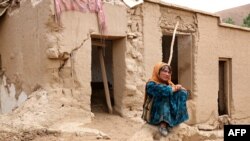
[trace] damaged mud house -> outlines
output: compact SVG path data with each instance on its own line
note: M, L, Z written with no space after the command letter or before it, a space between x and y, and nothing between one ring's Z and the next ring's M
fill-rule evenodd
M224 115L232 122L239 123L250 123L250 96L248 92L250 77L250 63L249 59L250 53L250 29L221 23L219 16L213 14L173 5L157 0L146 0L142 3L133 7L129 7L122 0L67 0L0 0L0 67L1 71L0 92L0 113L9 116L14 122L29 126L29 121L33 119L32 124L41 127L49 127L55 124L64 117L68 121L89 123L94 113L100 110L96 105L101 104L105 108L105 112L117 113L123 117L134 119L140 119L146 81L150 78L154 64L159 61L167 62L170 55L170 48L174 30L176 23L179 23L175 37L173 52L173 58L171 64L174 73L172 77L174 83L180 83L192 93L192 98L187 102L190 118L186 124L193 125L203 123Z

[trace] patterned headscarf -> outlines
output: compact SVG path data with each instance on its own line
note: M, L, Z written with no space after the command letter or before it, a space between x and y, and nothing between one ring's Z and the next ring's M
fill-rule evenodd
M174 86L174 84L171 80L171 76L170 75L170 79L167 83L162 81L159 77L159 71L160 71L162 67L166 66L170 66L166 63L162 62L158 62L154 67L153 71L152 76L149 80L149 81L153 81L157 83L166 84L170 84L168 85Z

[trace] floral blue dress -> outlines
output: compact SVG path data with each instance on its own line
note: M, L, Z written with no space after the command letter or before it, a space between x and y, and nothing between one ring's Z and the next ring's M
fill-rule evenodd
M162 84L158 84L152 81L151 81L147 83L146 88L146 95L153 99L152 107L150 112L151 116L149 124L153 124L156 125L163 121L167 123L172 127L177 125L185 121L189 118L187 110L186 103L188 96L188 94L186 90L180 90L176 92L172 93L172 87L168 85Z

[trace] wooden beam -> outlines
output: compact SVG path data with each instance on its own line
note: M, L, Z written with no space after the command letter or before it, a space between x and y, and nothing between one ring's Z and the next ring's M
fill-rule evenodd
M121 36L113 35L107 35L95 34L91 34L91 38L100 39L111 40L115 40L124 38L127 36L125 34Z
M110 114L112 114L113 110L112 112L112 107L111 103L109 90L108 85L106 72L104 60L103 52L102 48L103 49L102 47L98 47L99 56L101 67L103 82L104 83L105 95L108 108Z
M101 47L106 47L106 46L105 42L101 42L100 40L92 40L92 46Z

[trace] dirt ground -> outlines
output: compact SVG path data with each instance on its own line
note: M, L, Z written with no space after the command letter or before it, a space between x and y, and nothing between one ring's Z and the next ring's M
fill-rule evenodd
M7 132L9 130L0 131L0 141L107 141L105 140L114 141L135 141L139 140L146 141L204 141L223 141L223 130L217 131L201 131L197 130L197 128L189 126L185 124L181 125L175 129L173 131L167 138L162 137L158 132L157 127L148 125L141 122L132 121L132 120L120 117L121 116L115 114L111 115L105 112L100 112L98 113L94 113L95 115L91 123L85 124L80 128L89 129L84 132L64 132L56 130L46 129L40 129L28 130L20 132L11 131Z
M67 97L67 101L63 102L64 106L60 106L62 101L60 101L61 94L48 95L43 89L32 94L24 104L9 114L0 116L0 141L102 141L106 140L115 141L136 141L140 140L145 141L181 141L179 140L188 141L201 141L205 140L208 141L212 140L221 141L223 140L223 134L222 130L215 130L210 127L218 127L217 125L213 126L202 126L201 130L194 126L189 126L184 123L177 127L169 134L167 138L164 138L160 135L157 127L145 124L138 115L132 119L128 118L122 117L114 112L113 114L109 114L104 98L96 98L100 95L95 95L96 96L91 98L96 100L91 102L91 110L93 114L91 117L91 121L86 121L86 116L77 105L71 106L71 104L77 104L77 101L72 101L71 97ZM209 129L209 131L205 130Z
M109 138L108 140L117 141L124 141L128 139L130 137L136 132L142 128L143 122L141 121L137 121L139 122L126 118L124 118L117 114L116 113L112 114L108 114L108 109L106 105L104 94L100 94L98 91L96 95L94 92L92 99L96 99L90 103L92 103L91 107L92 111L94 114L94 118L93 118L91 123L85 124L84 127L87 128L96 129L105 133L110 139ZM95 140L99 137L87 136L86 135L85 140ZM99 139L97 140L107 140L108 139Z
M91 110L93 114L92 117L91 122L85 122L84 114L76 114L81 112L77 107L73 108L70 106L64 106L64 110L57 109L55 105L61 105L59 104L53 104L57 102L50 100L50 98L45 91L38 91L31 96L25 103L25 104L9 114L0 116L0 141L67 141L89 141L96 140L100 141L102 140L121 141L126 140L139 130L143 124L143 122L139 120L138 122L127 118L124 118L119 115L115 113L109 115L105 100L103 97L99 98L93 97L96 101L92 101ZM50 122L53 119L61 119L54 123ZM51 98L52 99L58 99L59 96ZM47 102L49 101L53 101L53 103ZM100 96L99 94L94 96Z
M84 133L83 135L76 133L67 133L58 131L42 130L37 130L25 131L17 133L13 131L8 132L6 131L0 131L0 141L24 141L28 140L37 141L92 141L96 140L100 141L104 140L117 141L124 141L126 140L139 130L143 124L139 122L137 122L124 118L123 118L118 115L111 115L107 113L103 112L99 113L95 113L95 117L94 117L92 122L84 125L83 128L90 129L94 129L99 131L105 134L104 136L97 134L99 133L91 132L87 133L89 134Z
M111 115L107 113L102 112L100 113L95 113L95 116L92 122L83 126L86 128L96 129L106 134L108 138L104 138L100 136L96 135L88 135L82 136L66 134L63 134L59 136L52 135L42 136L35 138L34 141L49 141L47 140L55 141L73 141L71 140L78 141L97 141L95 140L102 141L106 140L115 141L125 141L141 128L142 124L142 123L137 122L127 119L122 118L118 115Z
M140 129L143 124L139 122L134 121L127 119L119 117L121 116L115 115L110 115L106 113L95 113L96 117L94 119L92 123L86 125L85 127L94 128L104 132L105 133L107 133L111 140L118 141L124 141L127 139Z

